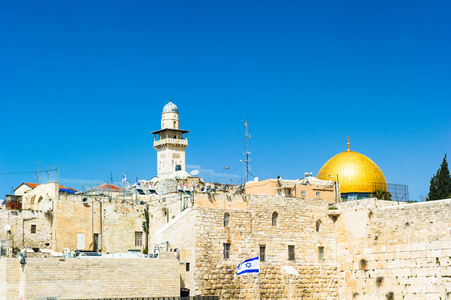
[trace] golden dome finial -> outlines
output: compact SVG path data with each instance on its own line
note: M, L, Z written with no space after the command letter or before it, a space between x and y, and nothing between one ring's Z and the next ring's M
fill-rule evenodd
M347 151L351 150L350 149L349 136L348 134L347 139Z

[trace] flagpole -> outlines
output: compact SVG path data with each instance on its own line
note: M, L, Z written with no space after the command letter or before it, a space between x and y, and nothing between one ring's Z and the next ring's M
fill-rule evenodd
M258 272L258 300L260 300L260 272Z

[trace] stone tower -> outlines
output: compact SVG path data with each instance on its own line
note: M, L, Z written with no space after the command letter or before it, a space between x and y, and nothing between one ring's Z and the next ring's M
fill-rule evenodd
M157 174L160 179L166 179L178 177L181 178L186 178L188 174L185 170L185 150L188 145L187 134L190 131L184 130L180 130L178 107L170 101L163 108L161 123L161 129L153 132L154 138L154 147L157 152Z

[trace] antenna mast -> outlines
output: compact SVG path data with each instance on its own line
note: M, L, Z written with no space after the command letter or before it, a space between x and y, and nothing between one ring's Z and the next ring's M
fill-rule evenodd
M245 137L245 156L244 165L245 171L244 173L245 183L248 182L249 172L249 168L250 156L251 152L249 151L248 142L250 136L248 132L248 128L247 121L244 121L244 124L246 128Z

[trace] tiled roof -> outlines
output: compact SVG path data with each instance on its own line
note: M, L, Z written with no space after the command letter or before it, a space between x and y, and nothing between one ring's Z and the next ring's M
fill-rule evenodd
M103 190L118 191L122 191L123 189L123 188L107 183L105 183L103 184L88 190L86 191L99 190Z
M25 182L20 185L24 184L34 189L35 187L36 189L37 184L35 183L29 183ZM77 192L77 190L73 188L69 187L64 187L66 186L59 185L59 189L65 189L74 190L72 191Z

